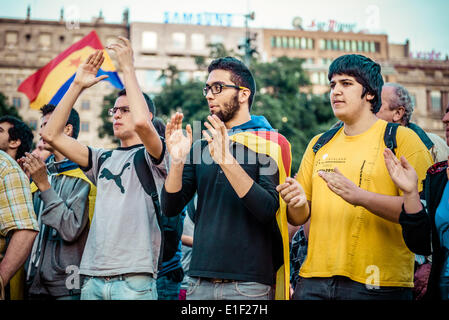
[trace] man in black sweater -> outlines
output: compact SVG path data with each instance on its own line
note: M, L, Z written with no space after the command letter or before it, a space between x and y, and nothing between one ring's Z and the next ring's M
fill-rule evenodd
M285 170L290 171L290 166L280 166L275 156L266 150L260 151L260 145L275 137L284 155L288 154L290 146L285 138L275 132L264 117L249 115L255 91L255 82L251 73L243 63L234 58L227 57L214 60L208 68L209 74L203 93L207 100L211 114L205 124L208 131L203 131L204 139L195 142L192 148L192 131L190 125L186 125L187 137L182 132L182 114L176 113L167 124L166 143L171 159L171 167L162 192L162 210L165 215L172 216L180 213L196 192L198 197L192 256L189 272L192 280L187 291L187 299L272 299L276 272L282 264L282 237L276 221L276 216L280 206L279 194L276 190L280 177L285 177Z

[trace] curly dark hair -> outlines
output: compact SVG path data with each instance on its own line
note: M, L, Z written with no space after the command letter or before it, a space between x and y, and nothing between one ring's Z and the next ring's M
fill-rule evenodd
M6 122L12 125L9 129L8 132L9 137L9 141L20 140L21 143L17 150L16 156L16 160L24 156L26 152L31 152L33 140L34 136L29 126L19 119L12 116L7 115L0 117L0 123Z

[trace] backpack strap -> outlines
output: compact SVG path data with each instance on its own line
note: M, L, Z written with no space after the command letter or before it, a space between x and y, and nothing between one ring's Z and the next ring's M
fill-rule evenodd
M340 125L336 126L325 132L320 136L312 148L315 154L319 151L318 150L332 139L338 131L343 125L343 123L340 123Z
M384 137L384 141L387 148L388 148L396 155L395 149L396 151L397 145L396 136L397 130L400 124L398 123L388 123L385 130Z
M420 138L427 148L427 149L431 149L434 145L433 141L431 140L427 134L422 128L417 125L413 123L409 123L408 128L409 128L415 132Z
M153 174L147 163L145 159L145 155L146 149L142 148L135 153L134 160L134 166L139 180L145 192L152 197L155 210L158 217L158 222L161 215L161 208L158 194L154 179Z
M395 154L395 149L397 148L397 144L396 139L397 129L399 125L398 123L388 123L385 130L384 137L384 141L386 146ZM322 134L312 148L315 154L319 151L318 150L331 140L342 126L342 122L339 126L334 127Z
M158 194L154 179L153 174L146 161L145 156L146 148L141 148L135 153L133 161L136 172L139 180L144 190L147 194L151 196L153 203L155 211L158 224L161 231L161 241L160 252L158 262L158 269L160 269L163 261L164 241L165 243L164 234L164 230L162 221L161 208Z

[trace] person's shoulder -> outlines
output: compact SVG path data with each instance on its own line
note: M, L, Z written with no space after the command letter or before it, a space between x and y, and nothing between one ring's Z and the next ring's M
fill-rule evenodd
M425 149L425 145L422 142L421 138L411 129L401 125L399 125L397 131L396 135L396 139L398 143L398 147L401 144L405 143L410 144L417 144L422 145Z
M10 173L24 174L22 170L16 161L13 159L6 153L0 150L0 174L3 176Z
M429 175L433 175L446 171L446 170L448 167L448 160L446 160L444 161L438 162L432 165L427 171L427 172Z

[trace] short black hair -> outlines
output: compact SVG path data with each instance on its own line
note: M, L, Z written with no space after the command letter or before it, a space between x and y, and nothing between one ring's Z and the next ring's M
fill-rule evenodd
M34 136L29 126L19 119L12 116L7 115L0 117L0 123L7 122L12 125L8 132L9 137L9 141L20 140L21 143L17 150L16 156L16 160L21 158L21 157L25 156L25 152L31 152L32 148L33 140Z
M161 118L157 117L155 117L152 122L156 130L161 137L165 138L165 130L166 126L164 122Z
M156 116L156 108L151 98L146 94L142 92L143 95L147 104L149 110L152 114L153 116L153 120ZM118 92L118 97L125 95L126 95L126 89L123 89Z
M363 87L362 98L368 93L375 97L370 102L372 107L371 110L375 115L380 110L382 102L381 101L381 93L384 82L381 73L381 66L369 58L365 56L357 54L347 54L339 57L333 61L329 67L328 79L330 81L335 74L345 74L354 77L358 83L360 83Z
M72 108L68 119L66 125L71 124L73 129L72 134L72 138L77 139L79 134L80 128L80 119L79 114L76 110ZM55 110L56 106L52 104L46 104L39 110L42 112L42 116L46 116L47 114L51 113Z
M251 93L248 102L249 106L249 110L251 110L253 100L255 95L256 89L256 84L253 76L251 72L245 64L239 60L233 57L227 56L228 57L223 57L213 60L208 67L208 72L210 73L214 70L223 70L231 72L231 81L237 85L245 87L250 89Z

